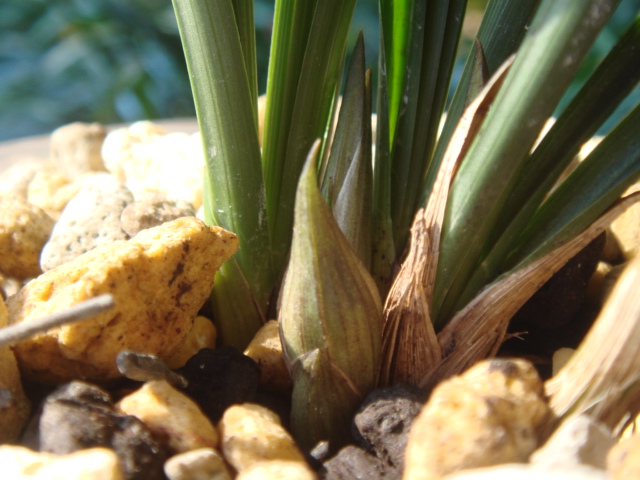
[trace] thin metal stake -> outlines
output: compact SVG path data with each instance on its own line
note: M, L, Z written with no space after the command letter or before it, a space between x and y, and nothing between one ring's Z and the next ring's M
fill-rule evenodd
M115 302L111 294L103 294L80 303L62 311L45 316L35 321L11 325L0 329L0 347L12 346L33 336L62 325L76 322L101 313L113 307Z

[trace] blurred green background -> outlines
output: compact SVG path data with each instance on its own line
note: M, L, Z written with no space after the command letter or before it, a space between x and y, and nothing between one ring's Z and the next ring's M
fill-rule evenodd
M104 123L130 122L141 119L189 117L195 115L171 1L167 0L3 0L0 4L0 140L46 133L60 125L74 121L96 121ZM576 82L576 87L610 48L622 29L626 28L640 8L640 0L623 0L610 26L600 37ZM359 29L364 31L369 65L376 66L378 29L377 0L358 0L349 44L353 45ZM261 93L265 89L269 42L273 15L273 0L256 0L255 9ZM468 16L454 79L458 77L465 53L479 22L486 0L470 0ZM636 90L635 97L640 99L640 91Z

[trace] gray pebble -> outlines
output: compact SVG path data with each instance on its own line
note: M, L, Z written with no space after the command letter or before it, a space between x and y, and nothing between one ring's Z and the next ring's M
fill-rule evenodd
M349 445L340 450L335 456L323 464L322 478L325 480L356 480L361 479L374 480L383 479L388 480L401 478L400 472L395 469L390 469L385 466L381 460L352 445Z
M101 447L112 448L118 455L126 480L163 480L163 465L166 455L159 443L144 424L135 417L121 414L115 411L108 393L96 386L82 382L75 381L60 388L47 397L44 403L39 423L39 450L59 454L66 454L93 447Z
M371 451L391 468L395 468L402 471L404 460L404 451L407 443L409 430L413 420L419 413L426 399L424 394L417 388L404 385L398 385L384 389L375 391L368 395L354 419L354 424L357 429L356 436L360 435L365 442L362 446Z
M118 240L127 240L129 237L121 227L120 217L125 207L133 201L133 196L127 188L118 184L116 180L108 174L93 176L67 204L54 228L50 238L43 248L40 260L40 264L43 271L47 271L72 260L82 254L100 245Z
M139 231L157 226L184 216L195 216L195 210L192 205L187 202L178 200L169 200L160 195L147 195L135 201L127 206L123 211L121 215L121 221L122 229L133 238Z

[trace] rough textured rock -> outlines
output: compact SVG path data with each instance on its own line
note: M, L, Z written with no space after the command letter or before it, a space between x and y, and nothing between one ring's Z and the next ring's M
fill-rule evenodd
M356 480L365 478L369 480L388 479L401 479L400 472L396 469L387 466L379 459L367 453L363 449L350 445L343 448L332 458L323 464L322 478L325 480Z
M529 362L519 359L494 359L478 363L462 375L445 380L434 389L429 400L413 423L406 450L403 478L407 480L432 480L461 469L494 465L502 463L526 461L538 445L537 430L548 418L550 411L544 399L542 383L535 369Z
M173 456L165 462L164 471L169 480L232 480L232 477L222 457L216 450L209 448L201 448Z
M531 463L547 468L568 467L581 464L588 465L601 469L606 469L606 455L615 442L610 430L603 424L586 415L580 415L569 419L561 424L543 446L535 452L530 459Z
M88 124L79 122L75 122L58 128L52 133L50 149L52 161L58 171L68 178L72 179L91 171L105 171L101 153L102 144L107 133L105 128L97 123Z
M23 279L37 276L42 272L39 264L40 254L52 231L54 224L54 220L42 210L11 193L0 193L0 272L8 276Z
M37 206L43 210L54 219L59 219L62 211L71 198L76 195L81 187L81 182L72 182L66 177L56 172L52 172L45 170L41 170L35 174L29 183L27 194L27 198L30 203Z
M165 381L155 381L146 383L138 390L120 400L117 405L118 410L125 414L134 416L141 420L151 431L158 438L173 452L180 453L201 448L215 448L218 444L218 436L215 428L193 400L175 389Z
M169 200L158 194L146 194L141 198L137 199L123 210L121 216L121 225L123 230L129 235L134 236L142 230L160 225L163 223L185 216L195 216L195 210L192 205L184 201L178 200Z
M0 462L3 478L15 480L124 480L115 451L105 448L92 448L65 455L56 455L44 452L35 452L23 447L18 446L2 445L0 449Z
M12 350L8 347L0 348L0 443L6 443L15 441L24 427L28 420L31 407L30 403L23 390L20 374L16 360ZM7 310L4 301L0 297L0 328L7 326Z
M27 200L27 191L29 183L36 173L43 169L43 162L37 159L21 159L13 163L7 168L0 172L0 192L8 192L17 196L23 200Z
M282 351L282 346L279 334L278 322L275 320L270 320L261 327L245 350L244 354L253 359L260 367L260 386L266 390L277 392L286 392L290 391L292 387L292 383L290 375L283 358Z
M42 316L104 293L112 293L116 306L86 321L57 328L17 345L15 351L22 369L29 377L48 383L58 383L72 379L88 379L103 381L121 377L114 360L120 351L127 350L157 355L160 359L172 355L185 338L199 309L209 296L215 272L237 249L237 236L218 227L208 227L195 217L185 217L142 232L130 240L103 245L33 280L7 302L10 323L31 322Z
M231 346L227 346L217 349L204 349L190 359L184 367L178 370L178 373L184 376L189 382L185 392L198 403L200 407L213 422L217 423L227 408L231 405L255 401L258 385L260 371L255 362Z
M221 439L223 454L228 463L241 473L253 465L266 460L283 460L294 461L306 464L303 456L290 435L281 425L277 415L260 405L246 403L242 405L233 405L226 410L218 426Z
M608 480L609 478L605 471L588 466L579 465L568 468L547 469L541 468L526 464L507 464L493 467L481 468L463 471L442 477L442 480Z
M72 382L49 395L45 401L39 423L40 429L39 443L42 451L58 454L67 454L93 447L103 447L112 448L118 455L125 477L130 480L155 479L162 480L162 466L166 455L158 441L139 419L115 412L108 393L95 386L81 382Z
M299 462L289 461L275 460L273 461L266 461L255 464L240 473L235 480L317 480L316 473L306 465Z
M174 369L181 368L195 355L201 350L205 348L211 349L215 348L217 336L217 331L212 321L206 317L198 315L194 320L192 328L189 331L184 341L172 355L166 359L166 364L169 368Z
M105 174L92 177L67 204L53 230L50 238L42 250L40 262L43 271L47 271L68 262L100 245L108 244L118 240L125 240L130 237L121 229L120 216L124 208L133 201L133 196L128 189L120 185L110 175Z
M109 133L103 145L102 154L106 168L122 183L126 185L137 197L148 192L155 192L163 194L169 199L187 201L197 209L202 203L202 173L204 166L204 157L199 134L189 135L182 133L167 133L160 127L150 122L136 122L128 127L115 130Z
M354 419L354 423L358 434L365 442L363 447L371 451L389 467L401 472L403 467L405 449L411 424L420 411L426 399L424 393L416 388L403 385L399 385L375 391L368 395Z
M607 470L614 480L627 480L640 478L640 435L637 434L623 439L610 450L607 457Z

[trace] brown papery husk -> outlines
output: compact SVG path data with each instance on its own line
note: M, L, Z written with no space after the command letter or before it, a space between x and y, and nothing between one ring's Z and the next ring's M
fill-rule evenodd
M463 310L459 311L438 335L438 339L443 356L442 360L429 371L420 382L420 387L431 388L444 379L463 371L481 359L495 355L505 337L509 321L525 302L555 273L569 260L605 230L611 222L632 205L640 200L640 193L623 198L611 207L580 234L548 254L523 267L504 275L481 291Z
M402 383L416 385L442 357L430 314L440 243L440 236L450 184L458 165L480 128L514 58L510 57L500 68L477 97L466 110L460 121L444 156L426 208L419 210L414 219L408 253L388 294L383 313L382 360L378 382L380 386Z

